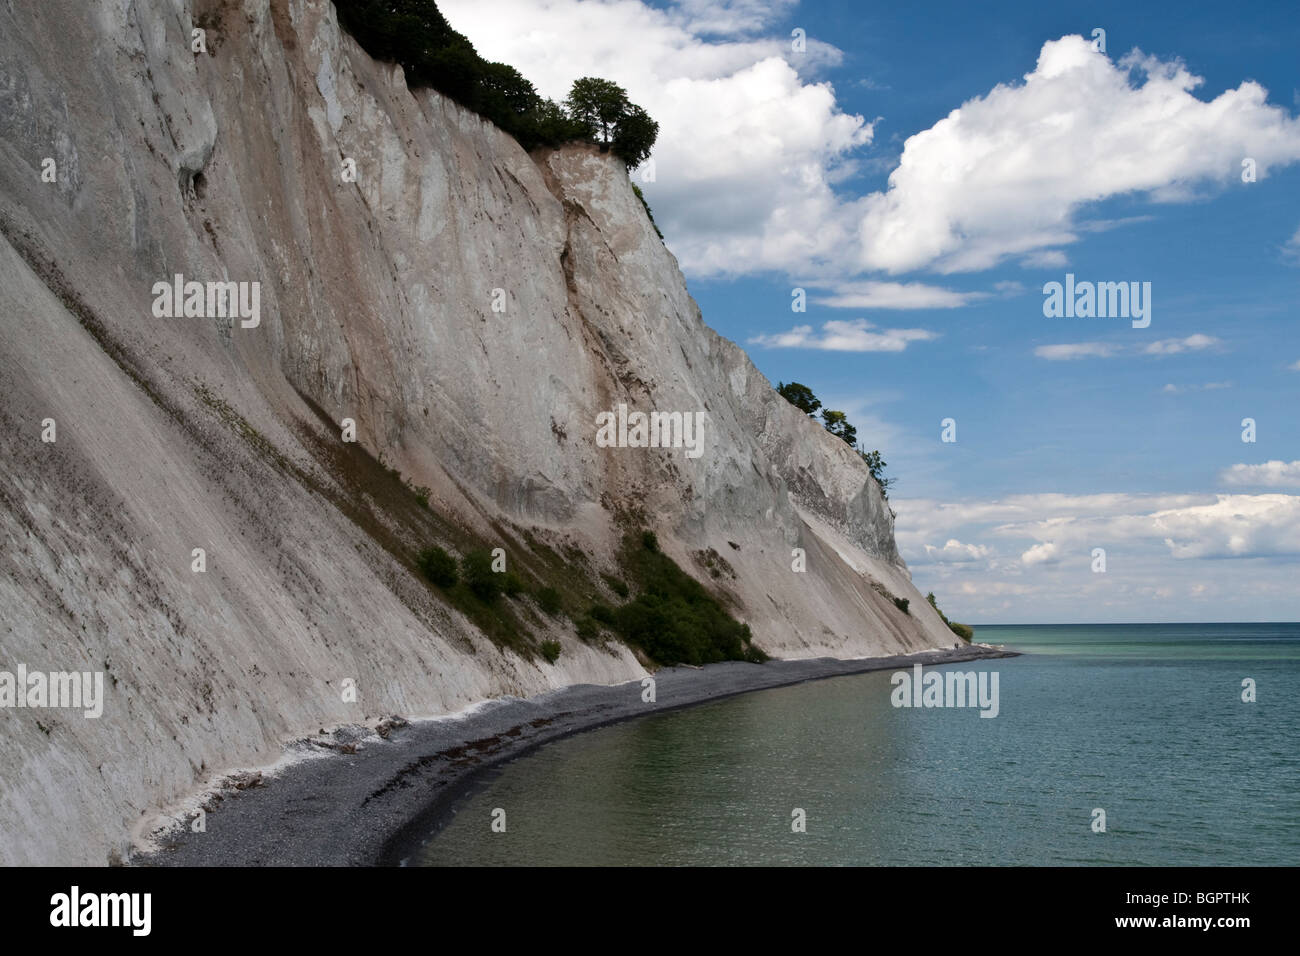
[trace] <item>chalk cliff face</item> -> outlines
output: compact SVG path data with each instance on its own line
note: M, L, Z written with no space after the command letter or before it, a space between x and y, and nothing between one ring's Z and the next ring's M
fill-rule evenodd
M567 683L628 681L646 672L628 648L582 643L567 620L536 615L535 636L561 641L557 663L497 646L414 574L409 555L432 540L494 542L519 555L535 540L613 570L623 528L650 526L676 561L722 595L773 657L864 656L952 645L954 638L914 588L894 545L891 513L857 455L779 398L741 350L708 329L616 159L584 146L528 156L510 137L430 90L408 91L400 69L374 61L340 30L329 0L47 0L39 4L0 4L0 396L0 670L103 671L106 702L98 720L67 709L0 709L0 863L102 863L126 853L153 814L232 768L274 761L284 740L383 716L443 714L496 694L529 694ZM634 411L707 412L703 451L597 447L596 416L622 403ZM154 316L155 282L184 279L260 283L260 320ZM427 513L372 461L372 456L431 493ZM193 27L205 29L207 53L191 52ZM356 422L356 445L341 442L342 419ZM794 548L806 553L806 572L791 570ZM905 615L881 591L911 600Z

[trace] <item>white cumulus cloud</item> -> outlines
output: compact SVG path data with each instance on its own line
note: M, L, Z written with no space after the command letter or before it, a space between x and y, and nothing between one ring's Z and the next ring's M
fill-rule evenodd
M1021 563L1028 567L1040 564L1054 563L1060 560L1060 547L1054 542L1043 542L1032 546L1021 555Z
M896 539L922 591L933 590L952 618L969 622L1008 620L1202 620L1210 605L1187 602L1212 599L1215 616L1236 615L1238 620L1293 620L1296 606L1296 559L1300 557L1300 495L1282 493L1201 495L1116 493L1081 495L1049 493L949 502L927 499L895 499L891 503L897 512ZM932 557L929 542L946 538L989 549L988 561L942 561ZM1094 548L1106 549L1107 573L1093 573ZM1024 596L1024 603L1006 604L1002 595ZM1019 557L999 560L998 552Z
M1219 477L1221 482L1228 485L1271 487L1300 487L1300 460L1289 462L1271 460L1261 464L1235 464L1221 472Z
M1216 495L1215 501L1151 509L1153 503L1135 495L1117 508L1101 509L1090 515L1047 514L1031 520L1006 523L989 530L995 536L1036 540L1040 542L1021 558L1027 565L1032 551L1036 562L1070 553L1084 556L1092 546L1148 545L1161 542L1173 558L1225 558L1300 555L1300 496L1277 494L1253 495Z
M1081 228L1073 219L1083 205L1111 196L1140 192L1158 200L1190 199L1193 183L1229 184L1239 175L1242 156L1255 158L1260 178L1272 167L1300 160L1300 121L1266 102L1266 90L1249 80L1207 102L1191 94L1203 82L1178 62L1164 62L1135 51L1116 64L1080 36L1067 36L1043 45L1036 68L1019 84L1004 84L954 110L932 127L909 138L887 192L870 196L863 223L862 266L896 273L928 267L947 272L985 269L1010 256L1034 256L1033 264L1059 264L1057 257L1042 257L1041 252L1073 242Z
M883 159L871 151L874 120L842 111L825 71L843 58L829 40L808 35L806 53L793 52L789 32L794 0L677 0L658 7L636 0L441 0L445 16L488 58L514 64L546 95L562 100L573 80L588 74L618 81L661 125L653 157L655 178L643 185L672 249L690 276L778 273L824 278L929 269L944 272L981 270L1012 256L1028 266L1058 268L1067 262L1062 248L1087 234L1137 219L1098 223L1085 218L1090 203L1133 193L1154 201L1188 200L1207 187L1228 188L1239 182L1241 157L1253 157L1261 181L1278 166L1300 161L1300 120L1268 101L1263 87L1249 79L1206 100L1194 95L1203 82L1181 63L1133 53L1114 62L1079 35L1048 40L1024 81L1004 83L963 103L934 125L909 137L885 191L859 194L843 186L853 173ZM863 292L865 309L877 307L890 289ZM905 297L939 294L920 287L894 291ZM882 113L890 104L888 90L877 92ZM1285 248L1300 255L1300 233Z

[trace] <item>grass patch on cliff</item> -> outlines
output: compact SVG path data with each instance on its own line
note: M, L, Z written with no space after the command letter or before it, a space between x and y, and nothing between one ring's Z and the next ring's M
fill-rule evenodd
M895 595L891 592L882 584L876 581L872 581L871 586L877 593L891 602L899 610L906 614L910 615L910 600L906 598L901 598Z
M649 221L659 238L663 240L664 236L654 219L651 209L641 189L633 182L632 188L636 197L641 203L645 211Z
M579 638L598 647L616 635L657 665L702 664L725 660L764 661L768 657L753 644L749 627L732 617L723 602L662 552L656 536L628 514L616 518L626 531L615 575L603 574L573 540L557 532L491 523L491 534L476 533L442 515L428 490L411 484L398 470L368 452L360 442L341 442L333 419L306 396L298 393L320 419L322 428L301 427L296 431L330 478L311 477L311 488L326 497L375 542L409 570L414 581L389 583L395 593L435 632L444 628L410 593L422 585L428 594L461 612L497 646L510 648L526 658L548 657L542 636L556 621L570 618ZM715 577L734 577L734 570L713 550L692 555L703 570ZM493 570L493 548L505 549L505 571ZM245 434L245 438L260 447L259 436Z
M753 644L749 627L730 616L721 602L659 549L657 540L651 531L625 537L622 555L624 578L632 582L636 596L621 607L610 609L600 605L593 607L590 617L599 622L609 621L616 632L655 662L662 665L683 664L699 665L726 660L743 660L759 663L768 659L766 654Z
M273 463L284 471L292 474L296 472L296 468L265 435L253 426L225 400L215 395L202 383L195 386L195 394L202 403L214 411L221 420L241 437L249 446L266 460Z
M492 539L475 533L442 515L430 500L431 490L411 484L398 469L372 455L360 442L342 442L337 436L338 426L324 410L301 391L300 397L320 420L322 430L302 425L296 433L333 480L313 480L310 486L332 503L374 542L410 571L414 587L393 581L390 588L432 632L445 632L445 627L414 590L423 584L427 594L459 611L497 646L510 648L529 660L540 654L540 643L533 632L543 625L533 610L518 598L524 593L534 593L545 584L546 570L534 574L523 548L514 547L511 535L501 527ZM508 572L492 572L491 548L505 548Z

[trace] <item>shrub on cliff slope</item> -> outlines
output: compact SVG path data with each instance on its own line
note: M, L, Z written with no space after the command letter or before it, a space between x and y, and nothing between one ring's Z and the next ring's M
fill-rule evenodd
M965 641L970 642L973 638L973 628L967 625L962 624L950 621L938 606L933 591L927 594L927 600L939 615L944 622L954 633Z
M884 470L887 466L879 450L874 450L869 453L859 448L859 454L864 462L868 467L872 476L878 483L881 489L883 497L888 498L888 489L896 479L884 477Z
M836 410L822 409L822 416L826 430L855 448L879 485L884 498L888 499L888 490L896 479L885 477L884 470L887 466L879 450L868 452L856 443L856 428L849 423L844 412ZM809 387L797 382L779 383L775 391L805 414L815 417L815 412L823 406Z
M441 547L434 546L421 550L417 557L417 565L428 580L442 587L447 588L453 587L457 583L458 575L456 560Z
M536 597L539 607L545 612L553 616L559 613L562 608L562 600L559 591L553 587L548 586L542 588L537 592Z
M761 664L768 656L753 644L749 627L731 617L714 596L659 549L653 532L629 538L624 550L625 567L639 594L632 600L613 612L613 624L619 633L657 663L669 665L682 663L696 665L725 660L745 660Z
M485 550L476 550L468 553L462 559L461 570L464 581L472 593L481 600L490 603L499 596L502 586L501 578L492 570L492 555Z
M777 392L790 403L809 416L813 416L822 404L815 396L811 389L805 385L795 382L789 383L778 383Z
M846 414L842 411L822 408L822 415L825 430L843 441L851 447L856 447L856 428L848 422Z

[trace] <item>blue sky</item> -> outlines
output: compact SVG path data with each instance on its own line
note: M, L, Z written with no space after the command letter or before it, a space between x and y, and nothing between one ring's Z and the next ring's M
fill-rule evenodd
M445 0L444 12L487 56L513 63L547 95L562 97L573 77L593 73L620 81L662 124L652 170L636 173L709 325L744 346L769 379L809 384L828 407L846 410L866 448L880 448L889 465L900 547L921 590L934 589L950 616L974 622L1296 620L1300 615L1300 337L1295 328L1300 272L1300 11L1292 4L1004 4L935 3L906 6L754 0L645 4L635 0ZM1122 318L1046 318L1042 286L1068 273L1082 280L1151 282L1152 323L1141 330ZM807 312L790 311L793 287L807 289ZM940 442L940 421L957 421L957 442ZM1242 183L1240 161L1255 158L1258 181ZM1257 441L1241 441L1243 418L1257 421ZM1106 550L1106 572L1094 572L1094 547ZM791 49L796 27L808 37L804 52ZM1105 30L1105 52L1091 49L1097 27Z

